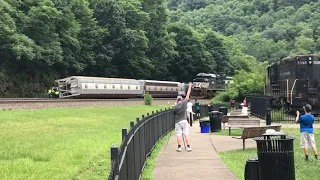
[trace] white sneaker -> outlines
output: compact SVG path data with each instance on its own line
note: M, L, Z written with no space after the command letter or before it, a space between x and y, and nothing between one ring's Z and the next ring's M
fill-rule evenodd
M182 151L180 146L176 151L181 152Z
M193 150L189 147L187 147L187 151L190 152Z

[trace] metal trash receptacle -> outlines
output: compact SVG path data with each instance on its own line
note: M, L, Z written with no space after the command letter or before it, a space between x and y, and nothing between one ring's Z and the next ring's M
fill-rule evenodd
M258 161L258 157L254 157L256 158L251 158L247 160L245 167L244 178L246 180L259 180L259 170Z
M218 111L211 111L209 114L210 118L210 122L211 132L217 132L221 131L222 114L222 113Z
M260 180L284 180L282 179L291 180L295 180L294 152L294 147L293 142L295 138L291 136L287 136L285 133L279 132L273 132L271 133L267 133L263 134L263 137L258 137L254 139L257 144L258 157L259 161L259 168Z
M228 111L227 107L222 106L222 107L219 108L219 112L223 113L221 114L223 115L227 115L228 113Z

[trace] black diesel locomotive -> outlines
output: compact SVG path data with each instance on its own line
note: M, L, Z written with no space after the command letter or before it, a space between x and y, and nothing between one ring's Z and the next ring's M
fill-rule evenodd
M273 64L267 68L268 73L267 76L265 90L265 95L273 97L273 99L271 104L273 108L285 108L290 111L294 112L302 107L307 103L313 105L313 114L319 114L320 110L320 95L319 97L320 88L319 84L320 80L320 64L319 55L309 54L305 54L301 55L298 55L294 57L287 57L278 62Z
M193 81L193 84L191 94L192 98L210 98L214 97L217 92L220 91L224 91L228 85L228 84L233 82L231 77L223 75L212 74L206 73L199 73Z

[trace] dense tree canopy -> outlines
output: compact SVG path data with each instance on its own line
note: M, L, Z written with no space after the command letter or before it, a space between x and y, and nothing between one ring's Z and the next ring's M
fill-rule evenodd
M0 0L0 96L8 96L33 97L45 92L49 87L54 85L54 80L68 76L75 75L110 77L122 77L140 79L173 80L183 82L192 80L197 73L205 72L231 75L258 72L252 65L262 61L274 62L285 56L301 53L318 53L320 49L319 37L320 27L320 2L313 0L298 1L270 0L263 1L257 0L144 0L34 0Z

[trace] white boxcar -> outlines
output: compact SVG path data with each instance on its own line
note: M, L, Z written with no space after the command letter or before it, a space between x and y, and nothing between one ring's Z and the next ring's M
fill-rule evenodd
M143 82L133 79L110 78L96 77L75 76L71 76L66 78L57 80L58 86L60 93L59 97L62 98L74 97L79 98L127 98L140 97L144 93Z

